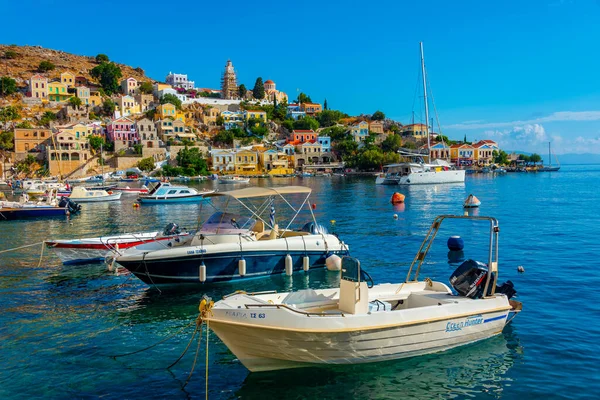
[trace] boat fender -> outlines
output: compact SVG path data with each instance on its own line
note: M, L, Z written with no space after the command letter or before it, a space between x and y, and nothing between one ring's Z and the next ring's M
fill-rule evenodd
M206 266L203 261L199 267L199 278L200 282L204 283L206 280Z
M397 214L393 214L393 219L396 220L398 219L398 215Z
M447 243L448 249L452 251L458 251L463 250L464 246L464 240L459 236L452 236L448 239Z
M245 276L246 274L246 260L242 258L238 262L239 275L241 276Z
M303 270L306 272L308 272L310 267L310 258L308 256L304 256L303 259Z
M287 276L291 276L293 273L293 264L291 255L287 254L285 257L285 272Z
M338 255L333 254L326 258L325 262L326 266L329 271L340 271L341 269L341 259Z

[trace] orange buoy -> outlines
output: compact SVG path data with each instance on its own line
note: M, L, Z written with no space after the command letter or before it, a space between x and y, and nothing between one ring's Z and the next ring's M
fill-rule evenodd
M403 203L406 196L400 193L396 192L392 195L391 200L391 202L392 204Z
M315 210L317 206L314 202L312 205L312 209Z
M139 208L140 206L140 204L138 203L133 203L133 208Z

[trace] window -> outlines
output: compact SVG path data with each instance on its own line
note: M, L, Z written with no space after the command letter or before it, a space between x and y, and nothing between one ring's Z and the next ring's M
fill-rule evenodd
M190 193L189 190L182 190L181 189L180 194L188 194Z

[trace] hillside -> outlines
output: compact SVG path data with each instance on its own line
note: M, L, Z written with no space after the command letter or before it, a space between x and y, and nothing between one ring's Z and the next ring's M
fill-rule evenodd
M89 71L97 65L95 61L95 55L91 56L84 56L76 55L57 50L47 49L40 46L26 46L0 45L0 76L9 76L16 80L18 86L26 86L28 80L33 74L37 73L40 62L45 61L50 61L57 67L53 70L43 74L51 79L59 77L61 72L70 72L78 76L83 76L89 79L90 77ZM141 68L136 69L127 65L116 63L122 70L123 78L129 77L133 77L138 80L150 80ZM12 59L6 59L4 56L6 51L15 51L16 57Z

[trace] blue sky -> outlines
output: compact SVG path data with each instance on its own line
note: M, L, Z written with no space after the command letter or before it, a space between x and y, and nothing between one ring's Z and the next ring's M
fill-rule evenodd
M293 98L299 90L309 94L314 101L322 102L326 97L330 106L350 114L371 113L379 109L400 122L409 123L413 109L420 119L422 99L414 95L419 71L419 40L424 42L427 69L443 132L452 138L496 138L505 149L544 152L550 139L556 153L579 152L600 153L600 54L597 50L600 37L600 1L591 0L503 1L388 1L368 2L346 1L297 2L187 1L37 1L24 0L4 3L3 12L16 18L5 18L0 41L7 44L35 45L88 55L105 53L115 61L142 67L151 78L163 80L169 71L185 73L201 87L218 87L221 73L227 59L232 59L240 82L251 88L257 76L273 80Z

